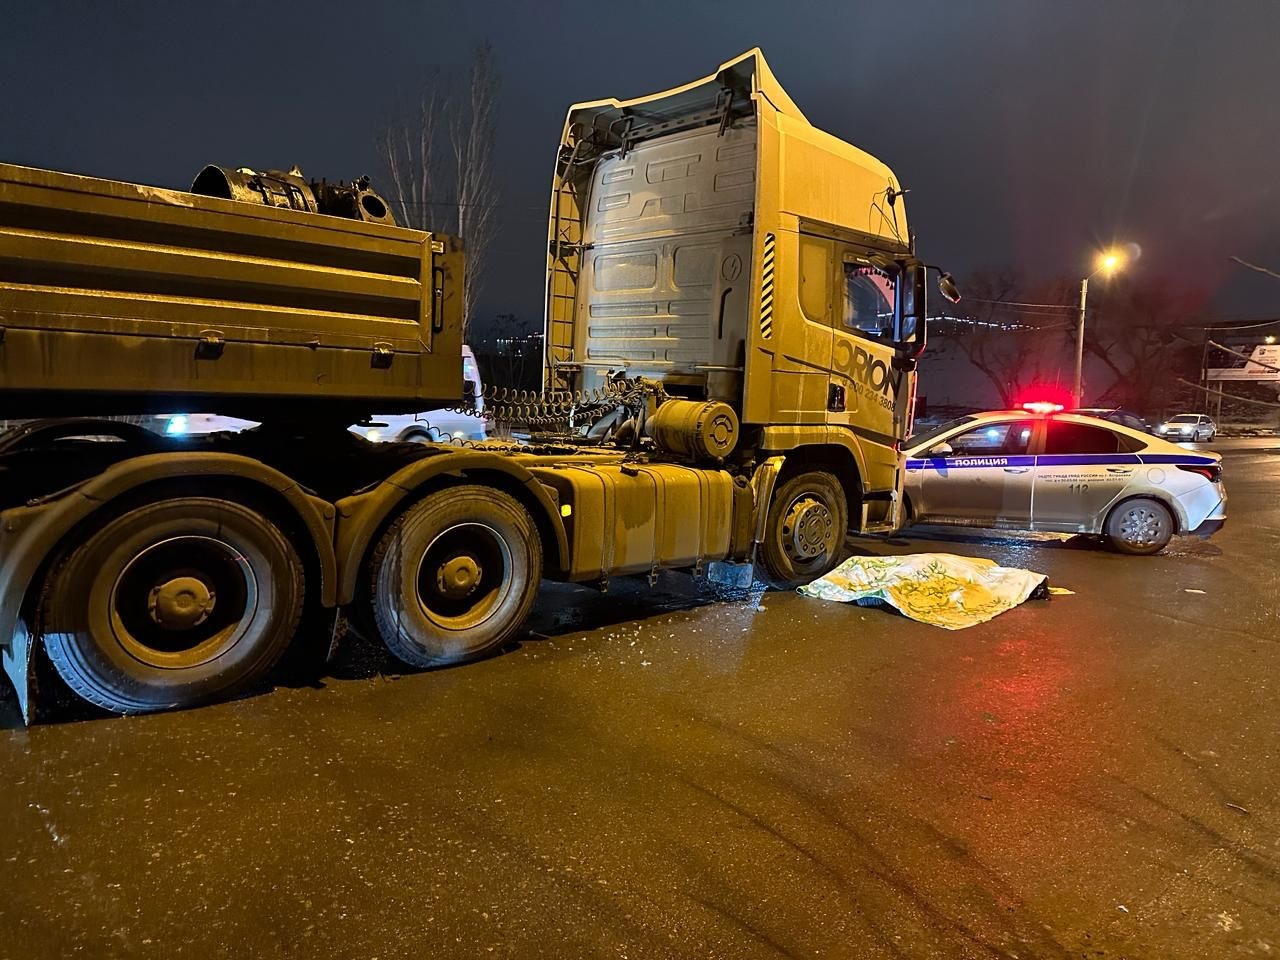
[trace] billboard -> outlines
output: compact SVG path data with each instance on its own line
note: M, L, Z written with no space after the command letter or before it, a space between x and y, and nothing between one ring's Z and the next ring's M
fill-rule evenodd
M1207 349L1205 360L1205 372L1208 381L1280 382L1280 343L1275 342L1276 336L1246 340L1234 336L1220 347L1211 341Z

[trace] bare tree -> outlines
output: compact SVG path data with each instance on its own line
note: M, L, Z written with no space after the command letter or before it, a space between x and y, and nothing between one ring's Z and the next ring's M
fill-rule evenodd
M435 230L439 221L436 190L441 173L436 145L442 102L436 73L425 89L419 101L417 115L413 120L385 129L379 140L379 151L388 173L400 224L427 231Z
M970 276L963 285L967 317L956 323L954 342L970 363L988 379L996 390L1004 407L1012 407L1029 386L1053 379L1058 373L1059 350L1054 349L1067 318L1058 321L1054 308L1043 306L1043 302L1053 303L1051 296L1032 288L1015 273L1006 271L980 271Z
M495 119L498 83L491 44L485 43L477 48L472 65L468 95L465 106L452 112L449 131L456 176L457 198L457 233L464 240L466 257L463 302L465 336L472 320L488 257L497 196L496 183L493 173L493 147L496 131Z
M475 48L464 91L451 91L445 84L438 69L429 75L413 118L388 127L379 139L379 149L390 180L393 206L398 210L402 223L424 230L454 233L464 241L466 259L463 296L464 340L469 334L490 251L498 196L493 164L499 79L491 45L484 43Z
M1188 336L1189 325L1202 304L1203 297L1195 291L1174 288L1158 278L1116 279L1110 289L1100 296L1086 323L1085 347L1113 373L1115 379L1103 398L1121 405L1147 411L1157 411L1169 405L1180 388L1177 384L1178 376L1193 376L1200 350L1198 331L1195 340Z

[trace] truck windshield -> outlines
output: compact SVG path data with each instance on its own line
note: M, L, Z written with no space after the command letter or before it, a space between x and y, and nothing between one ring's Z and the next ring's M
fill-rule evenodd
M905 441L904 447L909 449L928 444L941 435L976 419L973 415L958 417L922 433L914 434Z

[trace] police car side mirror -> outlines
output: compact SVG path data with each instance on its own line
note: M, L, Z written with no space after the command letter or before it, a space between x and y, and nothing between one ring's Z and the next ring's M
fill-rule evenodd
M947 457L953 455L954 451L951 445L946 442L941 442L930 448L929 455L933 457Z

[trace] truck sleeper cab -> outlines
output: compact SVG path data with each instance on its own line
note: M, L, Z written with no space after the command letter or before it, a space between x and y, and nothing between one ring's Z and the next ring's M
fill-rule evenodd
M890 169L870 155L813 127L777 82L757 49L725 64L713 76L645 98L588 102L570 108L553 186L548 268L544 382L549 390L591 390L619 372L656 379L674 396L724 401L743 422L743 462L784 455L783 482L804 464L835 478L846 504L826 508L855 530L886 529L896 524L901 480L898 446L909 430L915 391L915 359L924 346L924 266L914 255L900 186Z

